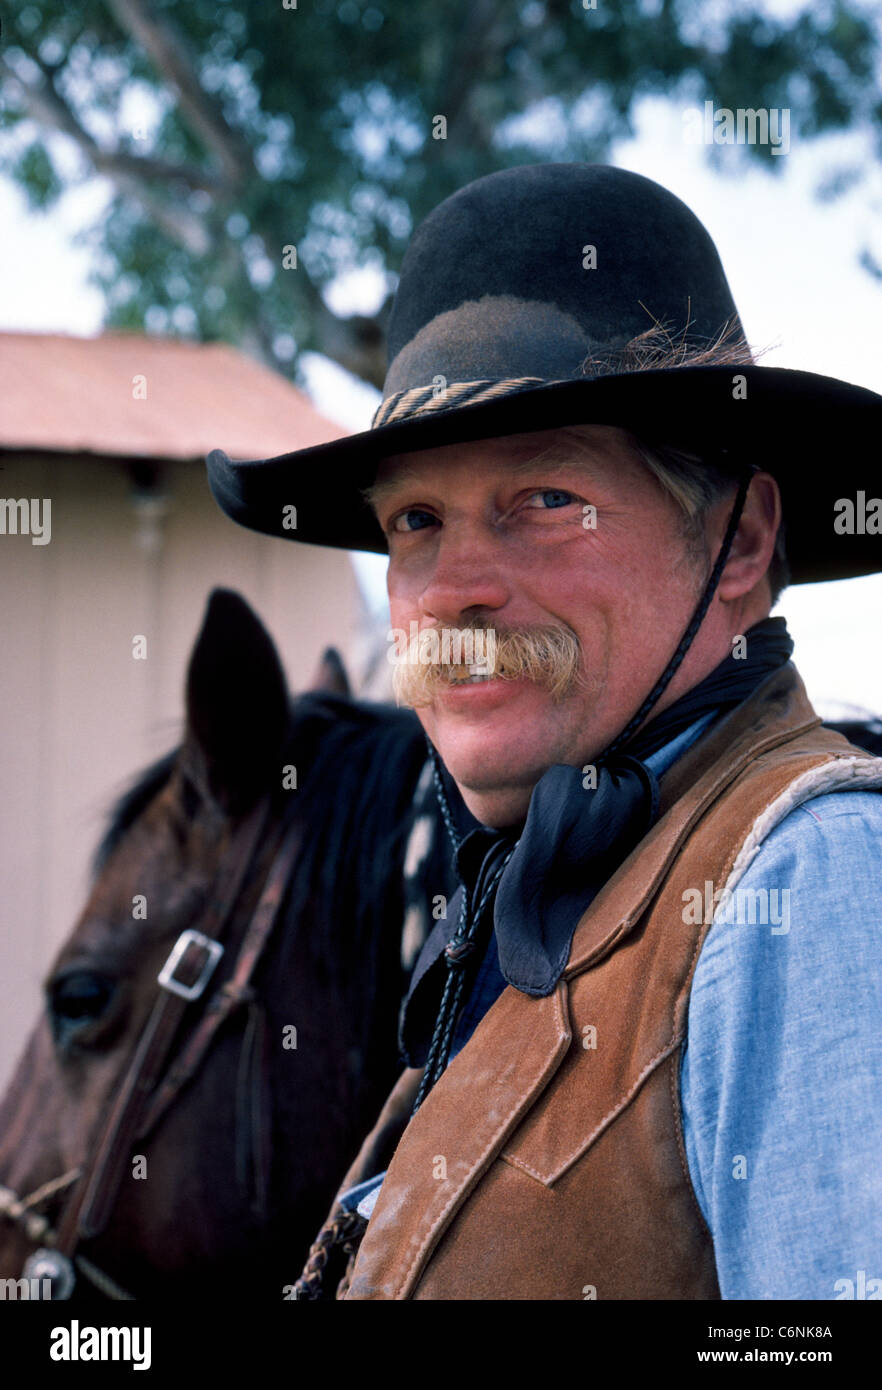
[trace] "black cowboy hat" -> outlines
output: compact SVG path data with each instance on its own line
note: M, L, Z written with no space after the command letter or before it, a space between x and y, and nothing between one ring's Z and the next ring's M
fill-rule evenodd
M652 180L611 166L587 164L543 164L512 168L480 178L445 200L417 227L405 255L389 329L389 365L381 404L368 431L270 459L234 462L218 448L207 457L210 487L221 508L236 522L265 533L316 544L387 553L386 538L362 496L383 457L455 443L587 423L619 425L654 441L688 447L734 469L753 463L775 474L781 488L792 583L850 577L882 569L882 536L834 531L835 503L872 490L882 425L882 395L813 373L755 365L677 366L651 370L616 370L614 353L655 322L682 348L705 348L722 338L744 341L744 333L716 248L702 224L680 200Z

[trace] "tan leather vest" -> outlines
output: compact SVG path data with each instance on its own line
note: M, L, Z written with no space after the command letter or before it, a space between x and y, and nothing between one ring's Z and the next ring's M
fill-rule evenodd
M683 756L661 780L661 817L579 920L565 971L552 995L538 999L506 987L411 1121L407 1121L421 1072L405 1070L339 1191L390 1166L352 1270L348 1299L719 1299L712 1241L690 1183L682 1136L678 1076L692 975L713 913L683 913L691 890L733 888L771 829L800 802L831 789L882 787L882 759L872 758L820 724L793 666L788 664Z

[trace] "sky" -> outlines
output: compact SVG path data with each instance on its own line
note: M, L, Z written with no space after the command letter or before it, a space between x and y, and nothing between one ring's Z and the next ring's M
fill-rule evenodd
M875 174L836 202L818 203L812 190L840 160L875 170L864 137L856 134L824 139L802 147L794 142L774 173L746 165L741 149L722 148L723 171L709 167L706 147L687 142L682 105L651 97L636 108L634 137L615 145L609 162L654 179L676 193L704 222L717 246L749 340L755 348L768 347L761 364L802 369L833 376L882 392L882 353L879 348L879 325L882 320L882 281L873 279L857 262L862 247L869 244L882 262L882 180ZM100 178L71 190L47 215L30 213L15 185L0 177L0 223L3 227L4 256L0 259L0 330L54 331L90 335L101 330L102 296L87 284L89 253L75 237L99 215L108 197L108 184ZM776 612L785 616L796 644L795 659L819 712L831 715L853 706L882 714L882 575L832 584L795 586L785 591ZM313 354L304 359L307 384L318 408L330 419L354 431L367 428L380 394L354 380L334 364ZM379 292L375 274L350 274L333 288L332 307L339 312L370 311ZM385 560L376 556L355 556L353 563L374 609L381 613L385 602ZM879 451L878 441L846 439L842 448Z

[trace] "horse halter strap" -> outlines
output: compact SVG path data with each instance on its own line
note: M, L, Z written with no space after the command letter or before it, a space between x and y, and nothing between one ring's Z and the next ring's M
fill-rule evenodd
M254 998L250 981L274 925L301 842L302 829L292 818L285 828L254 913L245 932L232 976L217 990L179 1059L162 1079L162 1071L178 1026L189 1004L200 998L224 950L218 939L230 919L258 850L269 819L269 797L263 799L240 824L199 930L187 929L179 936L157 978L160 990L112 1106L111 1113L66 1206L51 1249L36 1252L57 1265L64 1283L63 1264L72 1260L78 1243L101 1232L109 1221L133 1144L148 1133L198 1067L220 1025L241 1004ZM62 1297L69 1295L73 1274L68 1264L68 1291Z

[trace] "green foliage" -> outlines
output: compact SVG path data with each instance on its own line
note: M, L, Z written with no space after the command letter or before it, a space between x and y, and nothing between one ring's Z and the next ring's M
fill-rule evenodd
M63 191L63 185L44 146L35 141L20 154L13 165L11 171L13 177L25 195L30 209L45 211L56 201Z
M283 364L291 353L279 334L346 360L322 311L321 291L343 270L372 263L385 269L390 287L412 226L445 196L481 173L536 159L604 159L613 141L628 134L635 103L646 94L664 94L692 104L711 97L719 107L791 107L793 140L858 126L882 136L882 113L874 80L880 53L879 13L871 0L819 0L785 21L745 8L742 0L599 0L593 11L577 0L451 0L431 7L404 0L302 0L287 10L281 0L128 0L172 29L218 139L208 138L168 72L123 26L126 3L29 1L3 21L8 68L48 84L100 150L181 166L181 178L104 166L118 189L101 232L102 261L95 275L107 295L109 325L148 325L249 343ZM39 141L22 148L13 124L28 106L10 91L0 163L42 208L58 196L62 180ZM357 370L377 380L376 358L350 342ZM736 155L781 170L769 146L754 146ZM283 247L294 244L299 268L282 270ZM447 118L447 139L432 138L436 116ZM711 147L708 159L733 156Z

